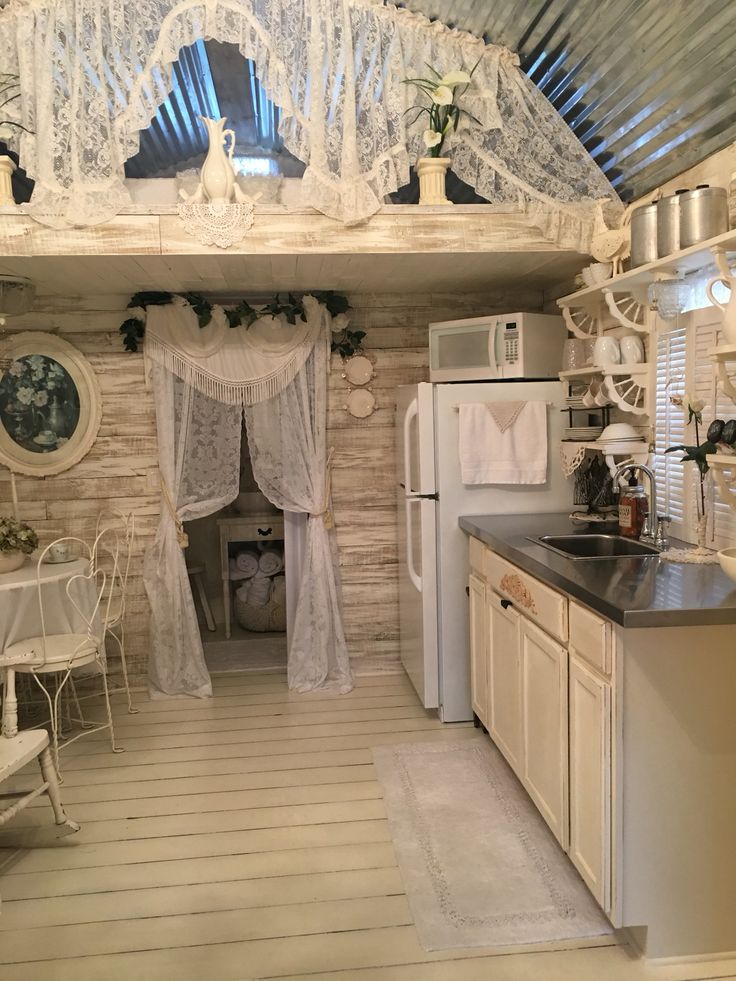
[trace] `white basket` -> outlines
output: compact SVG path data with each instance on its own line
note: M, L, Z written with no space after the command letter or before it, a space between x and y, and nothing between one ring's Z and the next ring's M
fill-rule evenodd
M242 601L236 594L234 605L235 619L243 629L256 632L286 632L286 608L284 604L275 602L271 599L265 606L253 606Z

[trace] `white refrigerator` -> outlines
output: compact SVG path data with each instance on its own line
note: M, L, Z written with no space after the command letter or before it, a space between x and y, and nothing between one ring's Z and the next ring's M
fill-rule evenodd
M467 585L469 572L467 535L458 527L459 516L563 512L572 508L572 482L565 478L556 456L566 422L559 381L520 381L433 384L425 383L398 388L396 430L399 537L399 600L401 661L425 708L438 710L444 722L471 720L473 715L471 707ZM522 400L547 401L548 474L545 485L463 485L460 473L458 407L461 403Z

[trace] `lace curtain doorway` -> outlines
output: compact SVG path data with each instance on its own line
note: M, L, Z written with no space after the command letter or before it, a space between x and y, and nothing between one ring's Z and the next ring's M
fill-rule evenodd
M301 691L325 688L350 691L352 682L342 621L342 603L335 537L330 508L330 459L326 443L327 385L330 355L331 319L326 309L312 297L304 297L305 320L298 325L256 321L247 333L228 330L224 314L203 330L198 327L196 315L188 305L170 304L148 310L145 354L156 407L163 508L158 533L145 561L144 580L152 611L152 647L148 663L152 695L212 695L183 552L185 520L208 515L234 500L239 492L241 415L244 409L254 475L261 491L280 511L293 512L289 548L292 570L302 570L297 585L292 575L287 583L287 603L291 599L288 666L290 688Z

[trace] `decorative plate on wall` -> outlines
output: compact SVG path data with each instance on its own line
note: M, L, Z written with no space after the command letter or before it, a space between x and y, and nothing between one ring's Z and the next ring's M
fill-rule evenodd
M343 376L353 385L361 386L366 384L371 381L375 373L373 364L369 358L363 355L356 355L345 361Z
M95 373L84 356L69 343L49 333L24 332L11 337L0 346L0 361L9 365L0 379L0 462L14 472L41 477L65 471L81 460L93 445L99 428L102 408L100 391Z
M376 400L370 389L357 389L349 391L344 409L357 418L367 418L375 411L376 405Z

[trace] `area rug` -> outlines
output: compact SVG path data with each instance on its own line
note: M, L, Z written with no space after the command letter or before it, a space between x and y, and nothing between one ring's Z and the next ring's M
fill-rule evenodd
M494 947L606 935L614 931L500 753L486 737L445 743L413 743L372 749L379 779L384 789L392 837L420 941L426 950L483 946Z

